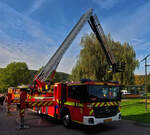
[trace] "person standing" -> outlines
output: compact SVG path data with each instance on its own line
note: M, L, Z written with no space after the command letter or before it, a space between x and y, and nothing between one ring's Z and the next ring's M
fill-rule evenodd
M5 96L3 95L1 96L0 97L0 104L3 106L5 100Z

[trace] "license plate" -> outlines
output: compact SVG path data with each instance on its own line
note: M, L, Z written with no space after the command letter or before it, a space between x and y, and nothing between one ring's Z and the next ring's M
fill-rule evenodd
M104 122L111 122L113 120L111 119L108 119L104 120Z

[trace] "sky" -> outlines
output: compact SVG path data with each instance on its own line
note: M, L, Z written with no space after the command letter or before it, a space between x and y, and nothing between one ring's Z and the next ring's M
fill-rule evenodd
M79 19L85 12L91 8L93 8L100 21L105 33L106 34L110 33L113 39L122 43L127 42L132 45L136 53L136 59L141 60L147 55L150 54L150 16L149 12L150 6L150 1L148 0L92 0L0 0L0 67L4 67L11 62L16 61L26 62L30 70L31 69L39 69L40 67L45 65L56 50L61 44L76 23ZM81 48L80 45L80 40L82 36L91 32L92 32L87 22L86 24L78 35L75 39L70 47L65 54L60 63L57 70L62 72L71 73L72 68L75 66ZM140 67L135 70L135 74L144 74L144 63L140 62ZM148 69L148 73L150 73L150 69ZM150 57L148 61L150 64Z

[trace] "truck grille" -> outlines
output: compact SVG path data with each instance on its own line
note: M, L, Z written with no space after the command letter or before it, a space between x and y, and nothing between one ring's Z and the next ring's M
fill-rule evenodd
M94 114L96 118L104 118L111 117L116 115L118 111L118 106L106 106L102 107L95 107L94 110Z

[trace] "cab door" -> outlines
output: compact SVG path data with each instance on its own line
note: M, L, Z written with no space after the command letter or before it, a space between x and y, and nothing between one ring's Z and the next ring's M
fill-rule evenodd
M83 85L75 85L77 86L72 86L72 90L74 91L74 100L75 104L74 102L73 113L73 117L75 122L79 122L79 123L83 121L83 116L84 104L81 102L83 98L83 94L82 94L84 90L84 89Z

